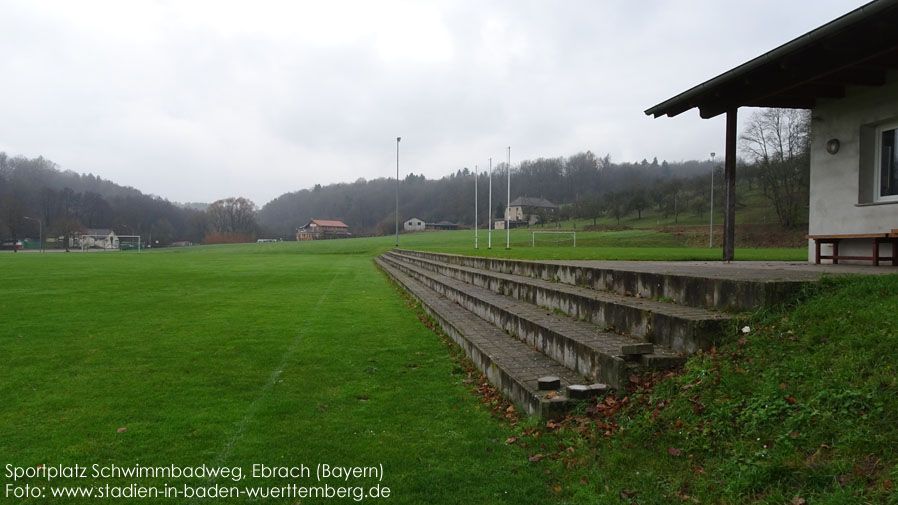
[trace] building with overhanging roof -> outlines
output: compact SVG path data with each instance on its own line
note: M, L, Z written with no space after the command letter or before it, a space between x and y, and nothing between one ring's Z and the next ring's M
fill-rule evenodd
M296 238L298 241L309 240L316 240L338 238L347 238L351 236L348 225L341 221L335 220L312 219L304 226L298 229L296 233Z
M734 253L736 146L737 138L737 111L742 106L808 109L812 110L809 238L809 259L820 260L819 244L829 247L831 259L872 260L875 265L880 259L879 245L891 249L891 261L895 262L898 233L898 162L895 146L898 134L898 0L875 0L785 44L645 110L646 115L674 117L695 107L703 119L726 114L726 152L725 171L727 202L725 211L723 260L732 260Z

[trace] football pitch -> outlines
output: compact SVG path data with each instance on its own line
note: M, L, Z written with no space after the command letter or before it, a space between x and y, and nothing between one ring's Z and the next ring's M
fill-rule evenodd
M470 380L439 338L420 321L370 259L383 240L319 244L250 244L135 253L6 255L0 261L2 276L0 364L0 439L2 503L245 503L349 503L362 491L367 498L392 503L535 503L552 499L542 474L519 446L505 444L510 429L496 422L471 390ZM52 494L92 491L91 497L54 498Z

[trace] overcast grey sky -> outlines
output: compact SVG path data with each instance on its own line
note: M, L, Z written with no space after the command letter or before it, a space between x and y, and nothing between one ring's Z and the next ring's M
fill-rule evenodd
M247 196L261 206L282 193L322 184L395 176L396 136L402 136L400 170L436 178L477 163L484 171L489 157L504 162L510 144L513 165L526 158L567 156L587 149L618 161L699 159L723 150L724 119L700 120L695 109L675 118L650 119L643 110L769 50L863 4L853 0L758 0L738 2L715 0L462 1L334 0L300 1L80 1L0 0L0 150L12 155L45 156L66 169L93 174L175 201L211 201L230 196Z

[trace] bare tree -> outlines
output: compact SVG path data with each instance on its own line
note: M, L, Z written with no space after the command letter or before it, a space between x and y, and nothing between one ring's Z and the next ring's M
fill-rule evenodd
M626 205L628 209L636 211L638 216L637 219L641 221L641 213L650 205L644 189L640 187L637 187L632 189L629 193Z
M746 131L740 138L743 150L755 165L758 179L765 195L773 205L781 225L786 228L796 227L808 202L809 174L809 146L810 112L793 109L764 109L753 114L750 119Z
M66 253L70 251L70 246L74 243L74 238L84 233L85 230L82 224L76 217L68 216L63 216L57 220L54 229L57 235L62 236Z
M252 201L243 197L232 197L219 200L210 205L207 211L210 226L215 233L252 235L256 228L256 206Z
M607 214L615 218L618 226L620 225L620 220L626 213L627 196L621 192L610 192L605 195L602 201Z

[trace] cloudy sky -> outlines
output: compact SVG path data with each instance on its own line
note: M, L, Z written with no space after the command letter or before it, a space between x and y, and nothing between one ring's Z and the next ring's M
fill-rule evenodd
M0 0L0 150L10 155L45 156L64 169L93 174L175 201L210 201L230 196L248 196L260 206L282 193L322 184L395 176L397 136L402 136L400 170L437 178L464 167L486 169L489 157L502 162L510 145L513 165L526 158L567 156L587 149L618 161L699 159L723 150L724 119L700 120L695 109L675 118L650 119L643 110L765 52L865 3L851 0L756 0L740 2L713 0L460 0L456 1L342 0L286 1Z

